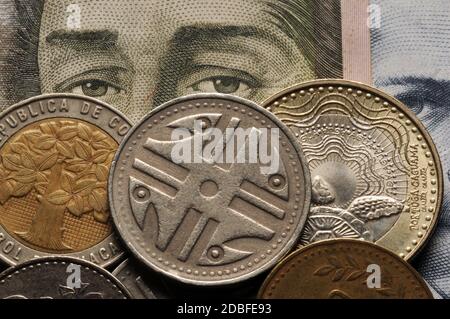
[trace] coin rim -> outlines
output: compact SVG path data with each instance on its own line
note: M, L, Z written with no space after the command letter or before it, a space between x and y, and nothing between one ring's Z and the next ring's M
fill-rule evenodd
M125 252L121 241L118 237L114 226L113 225L111 234L109 235L101 241L85 249L76 252L66 253L51 253L32 248L20 242L12 236L7 229L0 224L0 231L4 231L15 241L31 251L36 252L41 255L39 258L51 257L52 256L71 257L77 259L76 254L89 256L91 252L96 252L95 247L100 246L103 242L107 247L108 241L116 244L120 251L105 262L102 259L99 264L100 267L106 267L122 260ZM15 110L33 102L57 98L78 99L96 104L107 109L118 116L128 124L131 130L133 123L123 113L112 106L100 100L91 97L69 93L52 93L39 95L23 100L7 108L0 113L0 120ZM35 260L32 257L27 259L23 262L14 262L12 258L8 258L2 253L0 253L0 260L9 266L14 266L25 263L30 260ZM56 116L52 118L73 118L70 116ZM94 122L85 121L100 128ZM13 136L11 135L6 138L4 143ZM121 141L115 141L120 145ZM125 138L125 135L122 140Z
M257 298L260 299L268 299L262 297L272 280L276 279L278 273L288 262L297 257L310 250L313 250L321 246L330 246L330 250L333 245L338 245L357 244L363 246L369 247L375 251L377 250L381 253L387 254L396 259L407 268L410 272L418 281L424 289L430 299L434 299L433 295L425 281L417 271L406 261L393 252L381 246L370 242L357 239L346 239L342 238L340 239L324 240L310 244L293 252L283 259L269 274L264 281L258 293ZM304 298L308 300L313 298Z
M439 220L442 213L442 207L444 184L443 169L439 153L431 135L416 114L404 103L387 93L379 89L361 82L342 79L320 79L318 80L307 81L295 84L279 92L264 100L261 105L266 110L277 100L295 91L316 86L323 86L326 91L330 85L336 88L340 86L348 86L367 91L372 94L378 95L395 106L408 116L412 123L417 126L429 147L434 160L437 173L437 181L438 189L436 199L436 209L429 227L422 240L415 246L410 253L406 253L403 259L407 261L411 261L422 251L433 235Z
M231 95L216 93L198 93L176 98L165 103L155 108L145 116L137 123L133 127L124 138L117 151L112 163L108 180L108 196L112 218L117 230L125 245L138 260L153 271L183 283L198 286L221 286L230 285L248 280L257 276L271 268L292 250L298 242L298 238L302 230L307 219L310 205L311 193L311 184L309 168L301 146L297 139L291 131L279 118L256 103L252 101L239 97ZM129 240L125 240L121 230L122 226L114 205L113 181L117 163L120 156L124 149L129 138L150 118L164 109L174 105L188 101L204 100L205 99L212 99L228 101L242 104L261 113L277 124L280 130L282 130L295 149L302 167L304 179L305 199L302 214L295 230L282 249L268 262L262 267L257 268L250 272L230 279L202 281L200 275L198 280L183 277L161 267L145 258L134 246Z
M49 256L43 257L35 258L19 264L12 266L0 273L0 281L2 281L8 277L8 276L13 275L16 271L20 271L21 269L41 263L41 264L58 262L59 263L72 263L80 265L83 267L87 267L103 276L119 289L123 294L126 299L132 299L132 296L125 286L119 281L117 277L110 272L103 268L89 261L83 259L70 256Z

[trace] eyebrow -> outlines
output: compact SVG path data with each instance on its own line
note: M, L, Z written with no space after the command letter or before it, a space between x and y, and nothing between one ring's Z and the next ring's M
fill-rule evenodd
M215 25L211 26L188 26L180 28L175 34L171 41L175 44L182 44L188 42L201 41L204 39L218 39L242 37L250 37L263 39L273 43L283 51L288 54L290 53L285 43L278 37L270 33L270 32L254 26L226 26Z
M382 81L382 85L409 85L417 87L424 90L440 88L441 89L448 89L450 81L445 79L436 79L431 76L433 75L422 75L419 74L415 75L390 76Z
M52 44L61 44L69 42L85 42L91 44L110 46L116 44L118 39L118 32L108 30L84 31L70 30L72 31L62 30L57 30L51 32L46 38L47 43Z

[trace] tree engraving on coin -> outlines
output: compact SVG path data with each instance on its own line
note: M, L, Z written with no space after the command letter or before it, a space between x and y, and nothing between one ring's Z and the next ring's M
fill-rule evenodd
M255 276L270 267L292 247L298 237L309 207L310 191L309 175L302 155L294 136L276 117L249 101L222 95L197 95L170 102L155 110L139 123L127 137L114 159L109 181L109 194L113 219L120 233L136 256L149 266L181 281L199 285L227 284ZM192 128L196 120L202 121L204 143L198 147L202 151L216 143L222 143L214 157L236 149L235 155L249 149L250 137L242 140L242 144L234 143L238 129L249 130L275 129L279 131L279 150L266 144L266 148L279 155L279 166L274 172L266 173L259 157L256 163L244 163L209 161L175 163L172 159L172 151L179 142L171 140L174 129L184 128L190 134L180 142L194 143L199 134ZM226 132L221 139L210 139L210 133L213 128Z
M272 272L266 280L260 290L259 297L265 299L391 299L429 299L433 297L427 285L416 271L408 264L394 253L369 242L351 239L342 239L340 240L329 240L311 244L293 253L282 261Z
M308 220L300 238L301 245L321 240L336 238L352 238L370 241L392 250L405 258L411 258L428 238L437 220L442 196L442 174L439 158L432 140L417 118L400 102L371 87L353 82L341 80L321 80L297 85L282 92L264 102L264 106L278 116L294 133L301 144L311 172L312 180L312 203Z
M53 257L39 258L11 268L0 275L0 299L126 299L131 297L123 285L113 276L106 271L91 263L73 258ZM71 278L75 275L76 278Z
M0 177L3 186L0 190L0 245L2 245L3 257L9 264L15 264L40 255L68 254L88 259L100 265L106 265L120 256L119 245L114 238L107 199L107 179L112 159L119 143L128 130L130 126L125 118L107 105L92 99L70 95L52 95L37 97L14 106L5 112L0 120Z
M0 149L3 161L0 170L4 185L0 191L0 200L3 212L1 219L7 231L29 244L51 251L71 251L85 249L108 236L111 232L111 226L108 222L109 212L107 206L106 185L109 168L118 143L103 131L86 122L60 119L43 120L28 126L17 133ZM98 226L97 236L84 240L75 240L65 235L64 222L66 210L77 217L90 213L95 221L105 225L103 229ZM16 222L17 214L24 214L20 211L24 207L35 207L34 217L21 225ZM87 231L96 232L95 227L89 227Z

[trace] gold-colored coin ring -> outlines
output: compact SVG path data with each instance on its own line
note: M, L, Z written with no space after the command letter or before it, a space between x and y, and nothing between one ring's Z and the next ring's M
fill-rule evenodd
M0 114L0 169L2 184L0 191L0 259L10 265L16 265L37 257L56 256L67 256L88 260L102 267L112 264L123 255L121 244L112 226L107 199L107 179L111 162L118 145L131 127L129 120L122 114L107 104L92 98L71 94L48 94L34 97L12 106Z
M262 106L276 115L291 128L296 121L288 114L304 108L311 107L311 101L313 95L338 97L340 103L346 99L351 99L359 103L373 114L380 112L390 120L400 124L407 134L407 143L413 143L417 149L417 154L422 162L415 171L420 173L420 169L426 170L426 187L422 187L422 192L418 195L420 187L410 187L404 196L406 202L406 195L411 196L409 201L402 210L397 221L390 229L374 242L394 252L406 260L413 258L424 246L435 228L440 212L443 188L443 177L442 168L438 153L431 137L424 126L414 113L405 105L395 98L375 88L358 82L335 79L323 79L297 84L280 92L264 101ZM299 140L308 162L308 152L302 142L302 132L294 129L294 133ZM348 127L338 127L334 124L332 129L345 131ZM314 185L314 169L310 167L312 180ZM309 129L310 135L318 132L316 126L315 130ZM300 122L306 113L296 117ZM419 201L425 200L426 204ZM372 108L370 111L367 105ZM353 110L357 109L353 105ZM361 109L361 105L356 107Z
M375 244L355 239L337 239L317 242L299 249L286 257L273 269L265 280L258 293L258 299L278 299L282 298L295 299L311 299L316 298L327 299L378 299L382 298L405 299L433 299L433 295L425 281L410 264L392 252ZM374 282L370 275L375 274L373 266L379 266L380 287L369 287L368 283ZM294 280L301 277L300 282Z

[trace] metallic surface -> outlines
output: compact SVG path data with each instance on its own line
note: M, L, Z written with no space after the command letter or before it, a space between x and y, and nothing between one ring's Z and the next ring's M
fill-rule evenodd
M398 254L405 259L411 258L424 244L432 232L438 218L441 204L443 179L441 166L438 154L431 138L416 116L403 103L376 89L359 83L341 80L320 80L301 84L287 89L264 102L264 107L271 111L290 127L301 144L310 168L312 183L312 198L310 215L300 238L301 245L321 240L335 238L357 238L374 242Z
M22 264L12 267L0 274L0 299L126 299L131 297L123 285L114 277L106 271L92 263L74 258L60 257L45 257L26 262Z
M130 293L133 299L203 299L208 300L241 299L255 299L259 289L263 280L260 276L250 281L246 281L241 284L231 286L219 287L203 287L183 284L159 274L155 272L133 258L130 258L123 261L112 273L127 289Z
M259 297L265 299L381 299L385 298L402 299L432 299L433 296L427 285L416 271L405 261L391 252L372 243L351 239L323 241L309 245L293 253L287 257L273 270L260 289ZM376 282L375 276L379 275L379 286ZM373 270L378 266L378 270Z
M35 97L13 106L0 115L0 177L2 181L0 192L0 257L10 265L15 265L39 256L64 255L82 258L93 262L101 266L106 266L118 259L122 253L119 243L113 231L107 201L107 179L111 162L118 145L130 128L130 124L124 116L108 105L94 99L68 94L55 94Z
M132 259L125 259L112 273L127 289L134 299L165 299L170 298L167 289L163 276L149 270L138 262Z
M205 94L186 97L169 102L156 109L135 126L121 145L113 162L109 180L109 199L114 222L128 247L138 259L157 271L180 281L196 285L213 285L230 284L254 277L273 266L295 243L305 220L310 198L310 180L303 156L295 137L277 118L254 103L230 96ZM278 171L270 176L261 173L261 164L209 164L205 162L176 164L172 161L171 152L176 142L171 140L172 128L183 128L191 132L194 119L203 121L204 127L254 129L268 128L279 129L280 145L278 152L280 160ZM192 134L186 140L191 142Z

